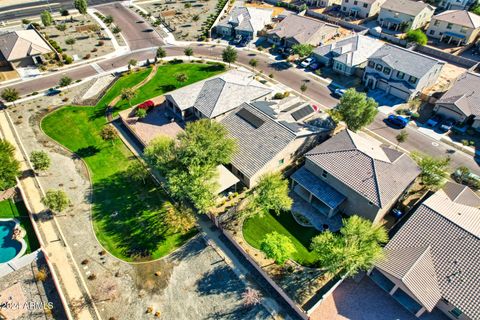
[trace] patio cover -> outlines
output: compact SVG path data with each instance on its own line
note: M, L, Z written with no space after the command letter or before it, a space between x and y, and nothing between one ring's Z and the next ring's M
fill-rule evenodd
M387 23L388 22L395 24L400 24L403 22L399 19L393 18L392 17L389 17L384 19Z
M218 179L217 183L218 182L219 186L216 191L217 193L218 194L233 186L234 185L239 182L239 179L224 166L223 165L219 165L218 167L217 165Z
M314 175L303 166L295 172L291 177L295 181L330 208L335 209L339 207L346 198L345 196Z
M445 32L445 35L448 36L460 39L465 39L465 35L460 34L452 32Z

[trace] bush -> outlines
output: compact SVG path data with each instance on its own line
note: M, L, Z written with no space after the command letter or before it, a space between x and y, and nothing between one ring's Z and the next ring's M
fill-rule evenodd
M417 113L412 113L410 117L411 117L412 120L415 120L419 118L421 116Z
M461 142L464 146L468 146L469 145L469 141L465 139L462 139Z
M422 30L418 29L414 30L411 30L407 32L405 39L408 41L417 43L421 45L423 45L427 44L428 39L424 32Z
M84 57L85 60L87 60L91 58L91 54L86 54Z
M104 41L103 40L99 40L101 41L98 41L98 46L103 46L104 45Z
M93 53L98 51L98 49L96 48L94 48L90 51Z
M64 59L65 64L71 64L73 62L73 58L70 56L66 56Z

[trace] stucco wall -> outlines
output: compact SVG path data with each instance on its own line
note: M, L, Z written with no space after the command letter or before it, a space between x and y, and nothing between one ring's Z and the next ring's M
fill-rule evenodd
M345 13L350 13L352 9L357 9L357 17L361 18L365 18L373 16L379 13L381 5L386 1L384 0L378 0L372 3L363 2L358 0L343 0L342 3L341 11ZM366 6L368 7L364 7L364 3Z
M480 32L480 28L475 29L471 28L466 28L466 32L462 32L462 26L454 24L452 24L451 29L447 29L448 22L437 20L434 16L427 30L427 36L431 38L437 39L441 39L442 37L446 37L444 33L449 32L465 35L465 39L464 40L466 44L468 44L474 41ZM451 40L454 42L456 40Z
M462 122L466 120L466 117L458 108L453 105L443 104L436 104L434 108L434 111L439 114L445 117L446 118L452 118L456 120L456 121L460 121Z

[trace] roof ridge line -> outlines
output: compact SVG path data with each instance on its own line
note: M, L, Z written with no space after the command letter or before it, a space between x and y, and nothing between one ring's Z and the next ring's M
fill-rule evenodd
M380 206L380 208L384 208L383 207L381 196L381 191L378 182L377 172L374 158L370 157L371 161L372 161L372 165L374 173L373 175L375 178L374 177L375 187L377 192L378 198L378 202ZM364 152L360 151L361 152L363 153Z
M429 251L430 251L431 246L429 244L424 250L420 256L418 256L418 257L412 265L407 271L403 277L401 279L403 283L404 278L408 275L413 268L413 267L417 265L420 259L421 258ZM438 282L438 278L437 281ZM438 285L438 283L436 284Z
M244 103L253 108L276 123L282 127L287 130L291 133L296 137L297 136L294 131L289 128L281 123L264 112L250 103L251 102L244 102Z

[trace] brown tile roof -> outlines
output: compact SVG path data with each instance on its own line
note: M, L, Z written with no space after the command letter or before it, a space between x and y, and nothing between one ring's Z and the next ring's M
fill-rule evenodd
M30 56L51 52L49 45L33 30L22 30L1 34L0 37L0 50L6 59L9 61L20 59Z
M453 104L466 116L474 115L475 116L480 116L480 75L472 72L466 72L457 78L453 85L437 102L437 104Z
M387 0L382 6L381 8L414 16L417 16L420 12L426 8L429 8L432 12L436 8L422 1L404 0Z
M464 10L448 10L434 16L433 18L438 20L447 22L467 27L475 29L480 27L480 16L468 11Z

